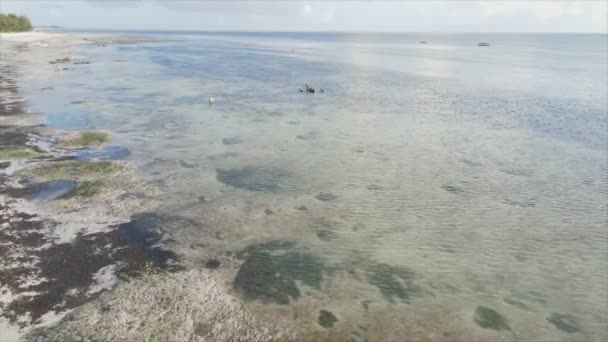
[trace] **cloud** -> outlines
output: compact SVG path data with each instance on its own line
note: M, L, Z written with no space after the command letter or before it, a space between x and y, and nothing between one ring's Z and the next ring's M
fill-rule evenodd
M477 32L606 32L608 24L608 2L604 1L368 1L197 1L132 0L124 1L79 0L0 0L3 11L27 15L38 25L53 24L75 27L126 29L220 30L254 30L299 31L425 31L454 32L458 31Z
M312 12L312 6L308 3L302 3L298 11L301 16L309 16Z

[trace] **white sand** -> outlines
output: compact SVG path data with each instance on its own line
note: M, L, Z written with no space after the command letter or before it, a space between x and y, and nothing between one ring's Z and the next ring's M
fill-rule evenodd
M18 32L14 33L0 33L0 40L4 40L14 42L23 43L27 43L39 41L57 37L62 35L57 33L41 32Z
M92 302L75 311L70 319L49 331L34 333L35 336L41 333L43 341L73 341L77 340L122 341L267 341L288 341L292 339L279 322L261 322L245 309L241 302L231 295L224 284L202 271L191 271L174 274L155 274L131 281L101 296L100 300ZM31 340L37 340L32 335Z

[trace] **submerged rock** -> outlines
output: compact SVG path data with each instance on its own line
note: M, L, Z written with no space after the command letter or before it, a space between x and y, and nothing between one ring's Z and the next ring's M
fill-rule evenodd
M214 269L218 268L221 264L221 263L219 260L215 259L211 258L213 259L210 259L206 262L205 267L208 269Z
M327 242L328 242L337 238L337 234L334 232L330 230L320 230L316 232L316 236L321 240Z
M194 168L198 166L198 163L191 163L180 159L179 162L182 167L187 168Z
M99 181L86 181L72 188L64 194L57 198L64 199L68 199L78 197L92 197L99 193L103 187L103 182Z
M371 184L365 187L367 188L367 189L371 191L375 191L382 190L383 188L382 186L375 184Z
M462 194L460 193L465 193L465 191L462 187L450 185L443 185L442 188L448 192L457 193Z
M80 162L71 160L60 161L49 163L29 169L24 171L25 174L41 179L65 179L69 178L80 179L89 179L101 177L107 177L119 171L123 170L123 165L109 161Z
M28 146L22 145L24 146L10 146L0 147L0 160L5 160L26 159L34 157L41 155L40 153L32 148Z
M287 176L286 172L272 168L268 169L264 168L247 167L240 169L216 169L216 174L217 180L231 187L252 191L271 192L279 190L281 180Z
M70 63L71 61L71 57L66 57L64 58L60 58L50 61L49 60L49 64L53 64Z
M237 137L231 137L227 138L223 138L221 142L225 145L232 145L239 144L243 142L241 138Z
M338 198L338 196L330 193L325 192L321 192L316 195L315 196L316 199L320 201L332 201Z
M506 297L502 300L506 303L514 306L519 308L523 310L530 310L530 309L527 304L522 301L513 298L507 297Z
M84 147L101 145L107 142L109 138L108 134L103 132L98 132L90 131L88 132L81 132L76 136L65 139L58 142L59 146L70 148L79 148Z
M474 320L479 326L485 329L500 330L511 330L510 326L509 326L507 321L504 317L494 310L490 308L483 306L478 306L476 309L476 314Z
M406 268L397 267L384 264L371 264L366 270L368 282L378 287L386 299L392 302L396 299L398 299L406 303L410 303L413 296L419 293L419 288L413 284L414 273Z
M325 328L329 328L333 327L336 322L338 322L338 320L336 316L332 313L328 311L324 310L320 310L318 320L319 325L320 325Z
M248 247L237 255L240 259L244 257L245 261L240 268L234 281L235 289L240 290L247 298L282 304L288 304L293 300L298 299L301 295L298 283L319 289L322 278L323 263L305 249L299 248L290 242L282 241L274 241L265 244L253 245Z
M570 314L553 313L548 317L546 318L548 322L552 323L558 329L567 333L576 333L581 331L576 322L576 319Z

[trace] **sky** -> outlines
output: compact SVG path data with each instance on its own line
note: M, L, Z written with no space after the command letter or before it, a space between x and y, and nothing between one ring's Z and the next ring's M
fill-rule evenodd
M256 31L354 31L377 32L591 32L608 33L608 0L588 1L516 1L296 1L209 1L179 0L175 1L147 0L120 1L106 0L0 0L0 13L13 13L28 16L34 25L55 25L76 28L130 29L153 30L221 30Z

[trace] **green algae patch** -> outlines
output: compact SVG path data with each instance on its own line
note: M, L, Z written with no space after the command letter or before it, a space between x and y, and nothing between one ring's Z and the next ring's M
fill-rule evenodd
M32 158L40 155L40 153L33 149L27 146L5 146L0 148L0 160L6 160L25 159Z
M576 333L581 331L576 322L576 318L569 314L553 313L545 319L552 324L560 330L570 334L572 333Z
M405 268L392 266L385 264L373 264L367 271L367 278L370 283L378 288L386 299L393 303L396 298L406 303L411 303L412 297L418 294L420 290L414 283L414 273L410 270Z
M88 132L80 132L77 136L65 139L58 142L58 146L69 148L77 148L94 146L98 146L107 143L109 139L109 134L102 132L86 131Z
M234 282L235 289L240 290L248 299L256 299L266 302L273 302L279 304L288 304L302 295L298 284L306 285L318 289L322 280L324 265L320 260L305 249L298 248L295 244L285 241L272 241L265 244L253 245L240 252L238 258L246 260L239 270Z
M27 175L29 175L39 179L47 180L58 179L95 180L102 177L107 177L113 175L118 172L123 170L123 165L119 163L108 161L78 162L79 161L60 161L49 163L24 171Z
M318 321L319 325L320 325L325 328L329 328L333 327L336 322L338 322L338 320L336 316L332 313L328 311L324 310L320 310L320 315L319 313Z
M511 330L506 319L500 314L494 310L490 308L483 306L478 306L476 309L476 314L474 320L479 326L485 329L500 330Z
M72 189L65 194L58 198L61 199L67 199L81 197L92 197L99 193L103 186L103 182L99 181L86 181Z

